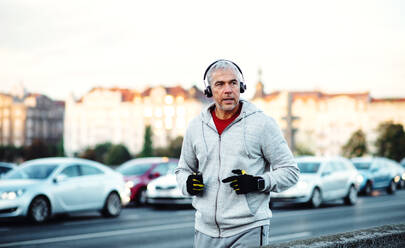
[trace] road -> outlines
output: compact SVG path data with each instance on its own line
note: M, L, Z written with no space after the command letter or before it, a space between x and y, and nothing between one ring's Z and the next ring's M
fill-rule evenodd
M91 212L56 218L43 225L37 226L22 220L0 220L0 247L87 247L107 248L116 247L124 248L129 247L192 247L194 228L194 210L189 207L166 208L138 207L126 207L120 217L115 219L105 219L100 217L98 213ZM405 189L393 195L383 193L379 196L369 197L360 197L356 206L343 206L341 202L328 203L317 209L311 209L303 206L283 205L274 205L273 210L273 217L271 223L271 242L273 243L319 236L320 235L351 231L380 225L405 222Z

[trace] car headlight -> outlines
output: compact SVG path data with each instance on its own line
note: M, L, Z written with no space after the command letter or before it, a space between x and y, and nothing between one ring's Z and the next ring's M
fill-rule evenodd
M394 178L394 182L397 183L400 181L400 176L395 176Z
M6 191L2 192L0 196L0 199L5 200L13 200L19 197L24 194L25 190L26 189L18 189L20 190Z
M135 185L133 181L127 181L125 185L126 185L127 188L131 188Z
M362 175L357 175L356 180L357 183L360 184L363 182L364 178Z
M403 173L402 176L402 180L405 180L405 173Z

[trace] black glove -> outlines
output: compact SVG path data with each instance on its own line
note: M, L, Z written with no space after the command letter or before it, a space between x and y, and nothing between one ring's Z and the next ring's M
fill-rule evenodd
M195 174L189 175L189 176L187 180L187 192L191 195L195 195L202 194L202 193L204 189L203 178L201 173L197 174L193 173Z
M245 174L245 170L241 170L237 169L239 170L232 170L232 173L237 174L237 176L233 176L223 179L222 182L225 183L231 182L230 186L234 189L237 194L246 194L252 192L259 191L259 182L258 184L259 179L263 181L260 183L264 185L264 180L260 177L255 177L251 175ZM261 191L263 188L260 189Z

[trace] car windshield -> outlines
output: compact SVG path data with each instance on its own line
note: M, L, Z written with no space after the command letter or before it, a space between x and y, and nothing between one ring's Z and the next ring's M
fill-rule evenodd
M48 178L53 171L57 168L57 165L53 164L36 164L34 165L28 165L12 171L6 174L4 178L7 179L35 179L42 180Z
M146 173L151 166L151 164L125 164L117 168L117 171L125 176L127 176L142 175Z
M320 163L316 162L298 162L298 166L300 170L300 173L317 173L318 170L320 166Z
M176 163L169 163L168 166L168 173L166 174L175 174L175 169L176 169L178 164Z
M371 164L370 162L354 162L353 164L357 169L362 170L368 170L370 168Z

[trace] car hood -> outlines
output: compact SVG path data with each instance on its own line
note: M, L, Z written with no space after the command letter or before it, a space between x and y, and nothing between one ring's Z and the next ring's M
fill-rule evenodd
M299 181L312 182L319 179L319 175L317 174L305 173L301 173L299 179Z
M171 186L175 186L177 187L176 175L174 174L170 174L168 175L162 176L154 180L150 183L154 185Z
M135 175L137 176L123 176L125 181L131 181L140 180L142 176Z
M44 183L46 181L44 180L40 180L22 179L5 179L0 181L0 190L7 190L19 188L28 188L38 184Z
M361 175L364 177L368 177L370 175L370 171L369 170L361 169L359 170L358 168L358 171L360 174Z

